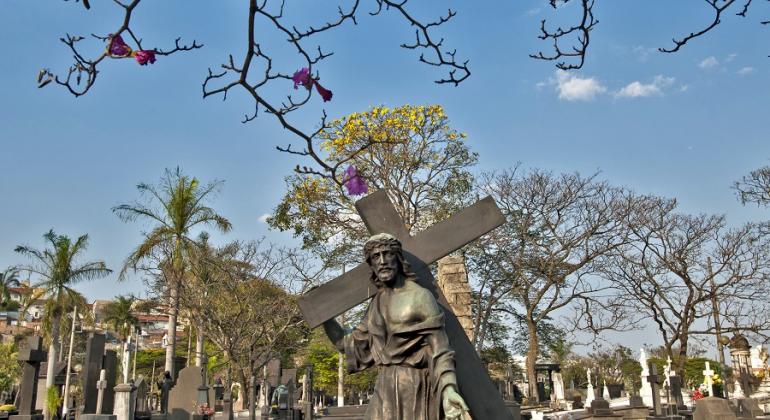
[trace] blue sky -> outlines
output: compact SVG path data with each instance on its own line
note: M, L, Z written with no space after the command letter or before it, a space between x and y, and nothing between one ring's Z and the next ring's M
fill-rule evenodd
M698 0L599 2L595 12L600 22L593 33L587 65L580 71L561 74L551 63L532 60L527 55L549 46L537 39L540 18L554 18L546 0L521 0L500 2L421 1L414 13L431 17L451 6L459 15L439 32L462 59L470 59L471 77L457 88L431 83L443 74L417 62L417 54L398 47L413 40L413 31L391 11L375 18L363 13L357 26L347 26L318 40L336 54L318 67L324 85L334 91L334 99L323 106L332 118L377 105L442 104L456 129L468 133L469 146L480 154L479 170L503 168L516 163L558 171L602 172L603 179L643 192L678 198L684 212L726 213L731 224L766 218L766 210L741 207L729 187L740 176L769 162L770 146L765 134L766 110L770 108L768 63L770 29L758 24L770 11L757 7L744 19L729 12L720 28L671 55L657 53L656 48L707 23L710 10ZM143 4L137 9L134 27L148 46L169 47L176 36L205 43L204 49L159 59L153 66L141 67L129 59L105 62L93 91L77 100L56 85L37 90L34 77L42 66L62 73L70 63L68 50L57 39L65 34L107 34L120 25L119 11L111 1L96 1L89 12L71 1L7 0L0 3L0 48L4 55L0 101L0 198L0 268L25 261L12 251L17 244L42 245L41 235L49 229L72 236L90 233L89 259L104 259L116 272L146 226L120 222L110 207L136 199L136 182L157 182L164 168L178 166L203 180L225 179L225 186L212 205L233 222L234 230L226 239L255 239L265 235L276 243L293 244L290 234L270 232L260 218L276 205L283 190L282 180L298 161L274 149L295 139L266 114L245 126L239 121L252 107L240 92L227 100L201 99L200 85L208 69L243 50L246 2L170 0ZM119 284L114 276L79 287L90 299L143 290L138 278ZM286 16L302 22L317 21L336 3L301 1L286 10ZM263 33L287 73L300 63L268 33ZM322 104L316 102L292 118L309 131L317 123ZM577 8L567 5L555 22L569 23ZM89 40L93 52L104 46Z

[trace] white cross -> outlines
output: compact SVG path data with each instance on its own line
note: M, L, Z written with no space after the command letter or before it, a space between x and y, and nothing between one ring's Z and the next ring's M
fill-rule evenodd
M713 381L712 377L715 373L714 371L710 369L710 365L708 361L706 361L705 364L705 370L701 373L703 373L706 384L709 390L709 396L712 397L714 396Z

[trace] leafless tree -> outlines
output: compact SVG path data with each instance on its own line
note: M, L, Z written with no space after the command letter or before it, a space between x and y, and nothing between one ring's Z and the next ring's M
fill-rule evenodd
M249 377L258 372L270 359L291 353L304 343L309 332L300 315L295 297L317 282L324 269L313 265L306 256L293 250L283 249L260 242L245 243L234 242L219 248L212 247L205 241L201 241L199 252L195 253L187 280L180 292L180 303L197 327L220 352L227 369L227 384L236 378L242 385L247 386Z
M541 33L538 37L542 40L552 41L553 51L549 53L540 52L529 55L533 58L548 61L556 61L556 67L563 70L581 69L585 62L590 42L590 35L599 22L595 16L596 0L549 0L550 6L555 10L562 9L571 2L579 4L579 9L576 15L575 23L564 27L559 26L550 30L544 18L541 22ZM672 53L677 52L689 42L710 32L720 25L725 15L735 11L735 15L746 18L754 0L704 0L706 4L712 11L712 18L702 27L692 31L686 36L672 38L673 46L657 48L661 53ZM770 24L770 19L759 22L763 25Z
M766 336L770 322L767 316L765 284L769 267L767 246L755 224L749 224L733 229L728 229L724 216L700 215L696 216L676 213L676 201L653 197L649 197L638 205L635 212L627 218L632 240L613 253L612 263L603 267L603 274L612 280L619 292L616 302L656 326L669 356L678 361L677 370L682 374L691 338L701 335L712 335L718 332L747 331ZM713 302L717 302L716 311L727 321L725 325L710 323L715 311ZM757 312L748 311L746 306L753 306ZM674 350L678 347L679 357L674 357Z
M330 17L308 24L285 13L285 0L248 0L244 15L248 26L243 36L247 50L240 56L230 54L217 69L210 69L202 84L203 97L218 96L225 100L230 92L237 90L244 92L254 101L254 110L246 115L242 122L246 123L255 119L261 111L274 116L284 129L293 134L300 143L300 148L293 148L292 141L277 150L310 159L315 167L297 165L295 169L298 173L314 174L329 178L341 186L344 181L339 163L329 163L318 147L318 136L327 127L326 112L323 113L316 129L304 128L288 117L310 103L314 86L325 101L331 98L332 93L319 85L322 62L334 53L314 42L324 34L348 24L357 24L357 17L366 12L360 0L340 1L340 5L333 9L328 9ZM64 87L75 96L86 94L94 85L100 72L100 66L106 59L129 58L139 50L163 56L203 47L200 43L183 44L178 37L173 48L145 48L142 39L134 30L135 10L142 4L142 0L112 0L123 12L123 19L110 34L91 36L98 42L106 44L106 48L93 58L83 52L80 44L86 37L68 34L60 40L72 51L74 62L63 75L57 75L49 69L42 69L37 76L40 88L53 82ZM435 83L457 85L470 76L468 62L456 59L456 51L446 48L443 38L438 39L434 32L457 14L451 9L434 20L424 21L415 17L408 1L372 0L368 15L376 16L389 11L397 14L416 31L414 40L400 44L404 49L420 51L419 62L447 71ZM296 53L298 67L283 68L274 60L277 50L287 47ZM126 37L126 48L111 48L116 39ZM281 37L288 43L282 45L270 43L269 38ZM286 86L276 91L291 93L275 95L276 86ZM90 9L89 1L82 0L86 9ZM295 88L304 87L295 91L288 88L293 83ZM304 75L296 73L303 69L307 69Z
M479 190L493 195L508 220L506 225L488 235L483 246L489 250L488 264L495 264L489 274L496 277L496 282L510 290L506 298L521 307L521 314L513 314L522 318L528 329L529 346L526 365L531 397L536 396L535 365L538 354L537 326L558 311L570 308L580 308L578 316L573 319L574 326L599 331L610 328L619 329L629 327L623 321L625 317L618 307L610 307L611 302L607 297L611 289L596 276L603 263L602 257L627 242L627 230L622 222L634 206L634 197L629 192L596 179L596 175L585 177L577 173L556 175L538 170L522 172L518 167L500 172L483 174L480 179Z

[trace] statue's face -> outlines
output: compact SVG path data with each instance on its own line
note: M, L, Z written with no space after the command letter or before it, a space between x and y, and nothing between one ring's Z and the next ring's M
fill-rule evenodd
M390 285L394 282L398 275L399 269L399 260L395 251L390 246L384 245L375 248L371 251L369 260L371 268L378 278L383 284Z

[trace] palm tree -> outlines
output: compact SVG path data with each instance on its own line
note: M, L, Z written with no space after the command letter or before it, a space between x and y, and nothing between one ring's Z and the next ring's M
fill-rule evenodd
M53 371L56 360L56 350L59 346L61 320L65 312L69 311L73 305L81 305L85 303L82 295L71 287L82 281L102 278L113 271L108 269L103 261L89 262L81 264L75 263L78 256L84 252L88 245L88 235L82 235L73 242L67 235L57 235L52 229L42 236L51 247L41 251L27 246L16 246L15 251L34 260L35 264L21 267L22 269L40 277L38 283L32 285L33 290L40 289L30 299L28 305L41 298L47 298L45 318L49 321L43 323L49 325L50 339L48 358L48 373L46 389L53 385Z
M128 257L121 272L122 279L129 270L137 271L145 263L156 258L161 261L156 268L163 270L169 306L168 339L166 350L165 370L175 377L173 361L176 348L176 328L179 309L179 287L186 274L190 252L196 245L195 240L190 237L191 232L195 227L212 226L222 232L231 230L231 223L225 218L219 215L211 208L204 205L205 201L221 187L222 181L215 181L202 187L197 178L186 176L178 167L173 171L167 169L158 186L141 183L136 186L146 201L120 205L112 209L123 221L133 221L137 219L147 219L155 225L150 232L146 234L144 240Z
M0 306L7 306L10 301L10 288L15 287L19 287L20 285L18 278L19 271L17 267L9 267L2 273L0 273Z
M117 296L115 300L106 305L105 310L105 316L104 321L112 326L114 331L123 337L124 342L138 324L138 320L133 314L132 308L136 300L134 296Z
M111 325L114 331L122 337L123 346L123 352L121 357L122 361L124 379L127 380L129 372L128 365L128 346L130 336L138 324L138 320L132 313L132 308L136 299L134 296L117 296L115 301L109 303L105 308L105 322Z

